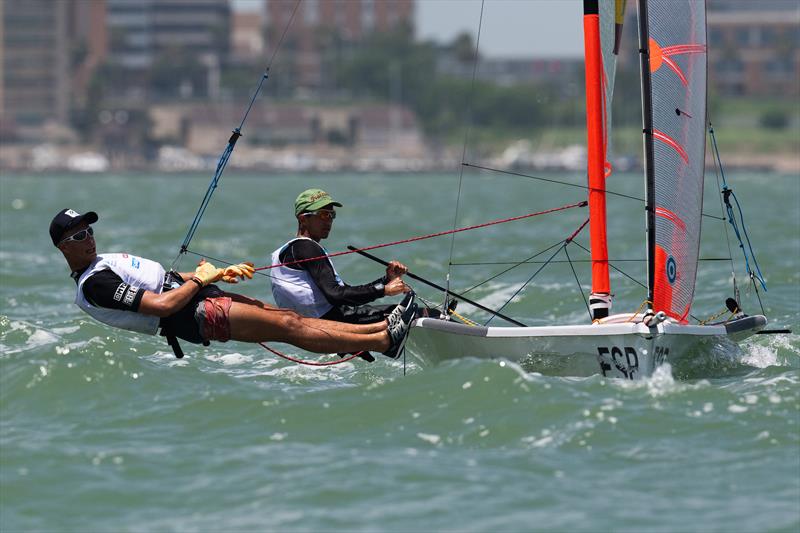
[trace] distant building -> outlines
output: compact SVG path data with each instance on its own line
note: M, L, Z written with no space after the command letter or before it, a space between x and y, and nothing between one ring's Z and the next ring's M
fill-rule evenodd
M111 40L110 60L128 68L149 68L161 53L171 50L186 50L199 56L219 58L226 56L229 48L230 18L231 9L228 0L106 0L108 4L108 26Z
M67 125L73 105L80 105L85 100L88 81L93 71L102 61L106 53L105 15L105 0L86 2L79 0L4 0L0 5L0 120L5 140L14 135L15 128L38 127L48 124L64 129Z
M476 79L500 85L530 84L537 83L551 83L557 85L562 85L581 80L584 74L584 59L525 59L481 58L475 70L473 61L460 61L451 50L444 49L439 52L437 60L437 75L448 76L465 79L471 79L474 71Z
M784 9L734 10L709 11L708 17L709 60L710 82L721 94L741 96L777 96L797 98L800 94L800 5L783 2L773 2Z
M424 138L414 113L406 107L387 104L372 104L328 107L297 104L273 104L253 108L248 117L248 133L238 142L244 147L298 148L313 147L320 149L335 147L382 152L395 155L406 154L418 155L426 153ZM194 153L210 157L218 156L231 131L220 124L235 124L240 118L240 109L227 103L203 104L175 104L152 107L150 111L154 135L163 143L184 146Z
M282 63L289 63L293 84L298 88L315 90L321 88L325 80L325 66L323 61L325 54L335 54L355 45L374 32L385 32L398 27L405 26L413 31L415 0L305 0L299 4L294 0L265 0L265 30L267 51L271 53L276 49L285 29L289 28L281 45ZM295 6L297 10L292 21L289 25Z
M127 99L141 99L142 85L148 82L152 92L148 95L151 99L200 96L216 97L219 86L220 66L227 59L230 47L231 19L231 8L228 0L106 0L108 7L107 22L110 42L109 61L116 84L114 93L126 92ZM149 77L141 76L148 72Z
M790 0L709 0L707 6L708 74L710 87L721 95L755 97L771 96L793 98L800 96L800 3ZM638 68L638 55L635 51L638 27L636 6L628 2L622 53L619 64L622 69Z
M240 60L251 60L263 57L264 47L263 22L261 13L248 11L249 12L234 12L232 20L232 33L231 37L232 53L233 57Z

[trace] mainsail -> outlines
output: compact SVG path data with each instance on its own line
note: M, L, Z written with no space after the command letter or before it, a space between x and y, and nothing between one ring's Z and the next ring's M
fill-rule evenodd
M639 25L642 74L642 85L648 225L649 298L654 312L663 311L669 316L682 322L687 321L694 293L700 238L705 153L707 60L705 0L639 0Z

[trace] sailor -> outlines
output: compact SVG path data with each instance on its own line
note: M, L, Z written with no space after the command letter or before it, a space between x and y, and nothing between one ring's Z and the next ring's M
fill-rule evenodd
M272 294L277 305L294 310L304 316L360 324L366 324L384 321L394 308L395 304L383 305L367 305L371 302L387 296L395 296L411 291L401 277L409 270L399 261L391 261L382 277L362 285L349 285L342 281L326 250L319 242L328 237L337 214L334 208L343 206L322 189L311 188L300 193L295 201L294 210L298 225L296 236L274 251L271 257L273 265L282 265L271 269Z
M398 357L416 308L412 298L393 315L392 326L386 324L356 325L302 317L292 310L276 308L249 297L224 291L213 283L220 281L236 284L240 279L252 278L254 271L252 263L243 263L222 269L202 260L194 272L182 273L166 273L160 263L127 253L97 254L92 225L99 219L94 211L81 214L71 209L62 209L52 220L49 230L53 244L62 252L71 270L71 275L77 286L75 304L98 321L117 328L153 335L159 332L168 338L178 357L182 356L175 337L194 343L235 340L246 342L285 342L312 352L322 353L370 350L379 351L390 357Z

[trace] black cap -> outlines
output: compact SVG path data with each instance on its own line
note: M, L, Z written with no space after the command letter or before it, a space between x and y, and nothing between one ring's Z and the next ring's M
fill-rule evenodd
M54 217L50 225L49 231L53 244L57 246L62 239L63 234L71 228L83 222L90 224L94 223L98 220L98 216L95 212L91 211L85 214L81 214L71 209L63 209Z

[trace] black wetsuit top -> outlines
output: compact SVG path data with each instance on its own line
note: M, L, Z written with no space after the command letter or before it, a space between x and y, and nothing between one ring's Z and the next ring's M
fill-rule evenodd
M342 314L345 309L364 305L384 296L384 286L388 281L384 276L370 283L353 286L345 284L341 285L337 282L335 273L329 261L325 259L312 260L286 266L293 269L307 271L325 297L334 307L321 318L342 320ZM280 254L279 259L282 263L314 258L327 255L319 244L309 239L301 239L294 242Z

